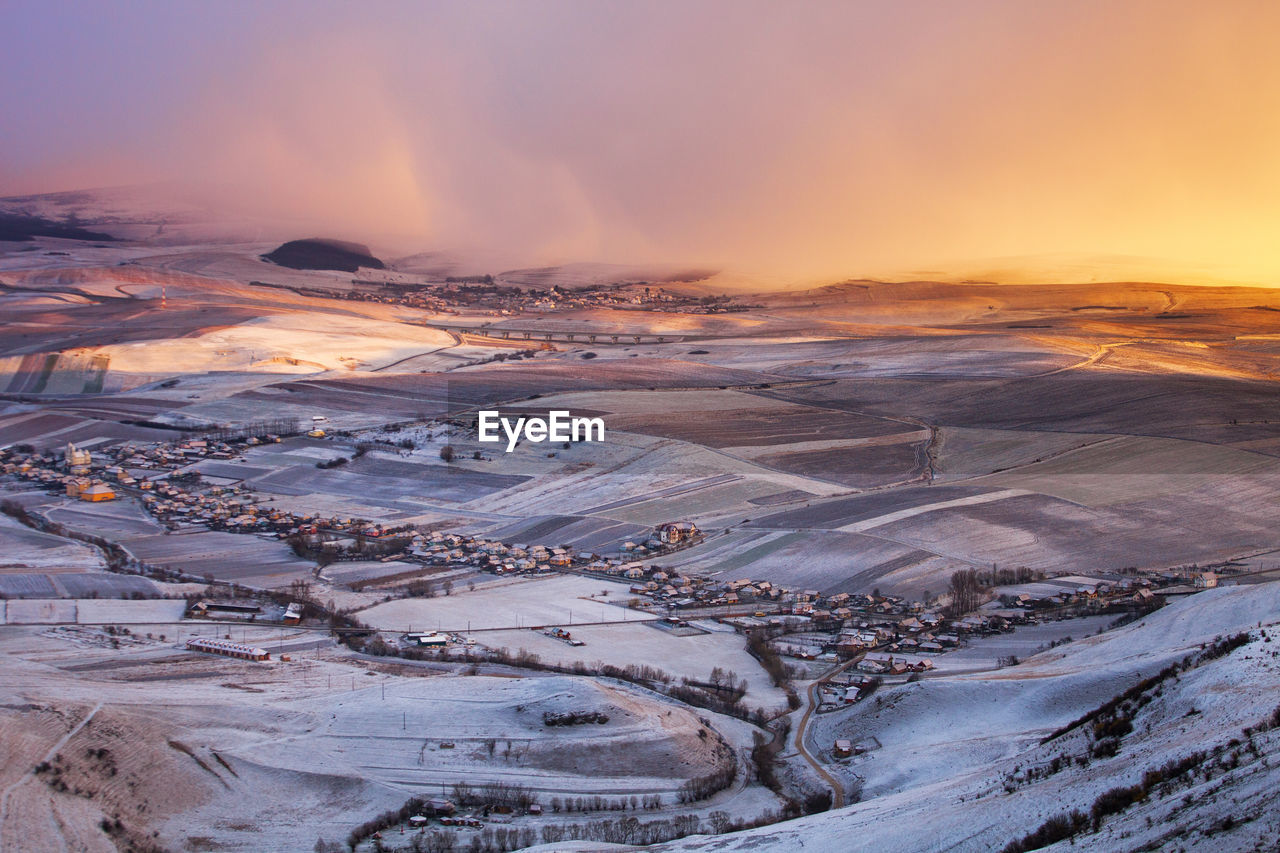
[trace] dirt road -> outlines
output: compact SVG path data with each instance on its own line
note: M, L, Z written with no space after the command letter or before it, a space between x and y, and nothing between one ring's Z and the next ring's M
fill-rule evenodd
M4 829L9 828L16 831L17 827L9 827L6 820L12 795L23 785L35 776L34 766L7 788L0 797L0 849L12 849L4 836ZM40 763L49 763L66 743L88 724L103 706L103 702L98 702L85 717L55 743L48 751Z
M841 808L845 803L844 787L805 747L805 735L807 726L818 705L817 693L822 684L859 662L864 655L859 654L812 682L807 691L807 706L795 730L795 744L798 752L830 787L832 791L832 808Z

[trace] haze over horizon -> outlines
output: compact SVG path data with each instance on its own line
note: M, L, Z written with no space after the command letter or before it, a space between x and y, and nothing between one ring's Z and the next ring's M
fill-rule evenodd
M580 4L275 3L268 6L8 3L0 12L0 26L21 37L0 57L0 71L19 84L0 91L0 196L157 181L218 187L206 197L219 206L264 217L303 219L342 237L412 249L492 250L531 264L575 260L716 265L767 275L822 277L916 271L1016 278L1049 270L1123 270L1126 277L1280 283L1280 158L1280 71L1268 42L1280 23L1280 6L1246 3L1129 2L820 3Z

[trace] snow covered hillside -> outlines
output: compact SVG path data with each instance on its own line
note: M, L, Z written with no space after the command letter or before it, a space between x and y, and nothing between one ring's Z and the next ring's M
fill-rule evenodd
M664 849L845 851L854 846L885 851L1074 850L1272 850L1279 825L1280 748L1280 583L1212 589L1116 630L1044 652L1021 665L992 674L940 678L886 688L848 712L827 716L814 729L812 748L821 752L837 736L870 746L843 771L856 791L860 779L862 802L840 810L736 835L685 839Z

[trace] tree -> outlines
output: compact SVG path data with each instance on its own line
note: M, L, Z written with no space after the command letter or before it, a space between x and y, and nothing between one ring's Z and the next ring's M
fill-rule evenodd
M964 569L953 573L950 580L950 590L952 598L952 615L961 615L975 610L982 602L985 591L975 569Z
M447 463L451 463L454 457L454 451L451 445L446 445L441 448L439 455L441 459Z
M832 794L829 790L817 793L811 794L805 799L804 809L806 814L812 814L829 810L832 804Z

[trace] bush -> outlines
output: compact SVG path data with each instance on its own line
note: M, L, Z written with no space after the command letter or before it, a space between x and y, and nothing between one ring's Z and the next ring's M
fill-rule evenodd
M1100 720L1094 723L1093 730L1093 735L1096 740L1102 740L1110 738L1120 738L1132 732L1133 728L1131 721L1127 716L1118 716L1113 718Z
M707 775L693 778L683 783L677 795L678 801L682 803L691 803L707 799L716 793L730 786L736 777L737 767L736 761L730 761L727 765Z
M1089 822L1089 817L1077 810L1052 817L1035 830L1022 838L1011 842L1004 847L1002 853L1021 853L1042 848L1072 837L1086 829Z
M1115 756L1119 751L1120 742L1118 738L1105 738L1097 742L1092 748L1091 753L1094 758L1106 758Z
M804 802L804 809L806 814L812 814L826 811L830 809L832 804L832 793L828 791L809 795Z
M608 714L597 711L575 711L559 713L547 711L543 715L544 725L549 727L582 725L583 724L606 724L609 720Z
M1105 817L1122 812L1135 803L1145 798L1145 791L1141 785L1112 788L1097 797L1091 808L1091 817L1095 830L1100 826Z
M752 762L756 768L758 778L761 784L775 793L781 794L782 786L776 772L777 752L774 745L758 732L754 732L753 737L754 743L751 753ZM777 743L785 743L789 725L784 721L781 736L777 738Z

